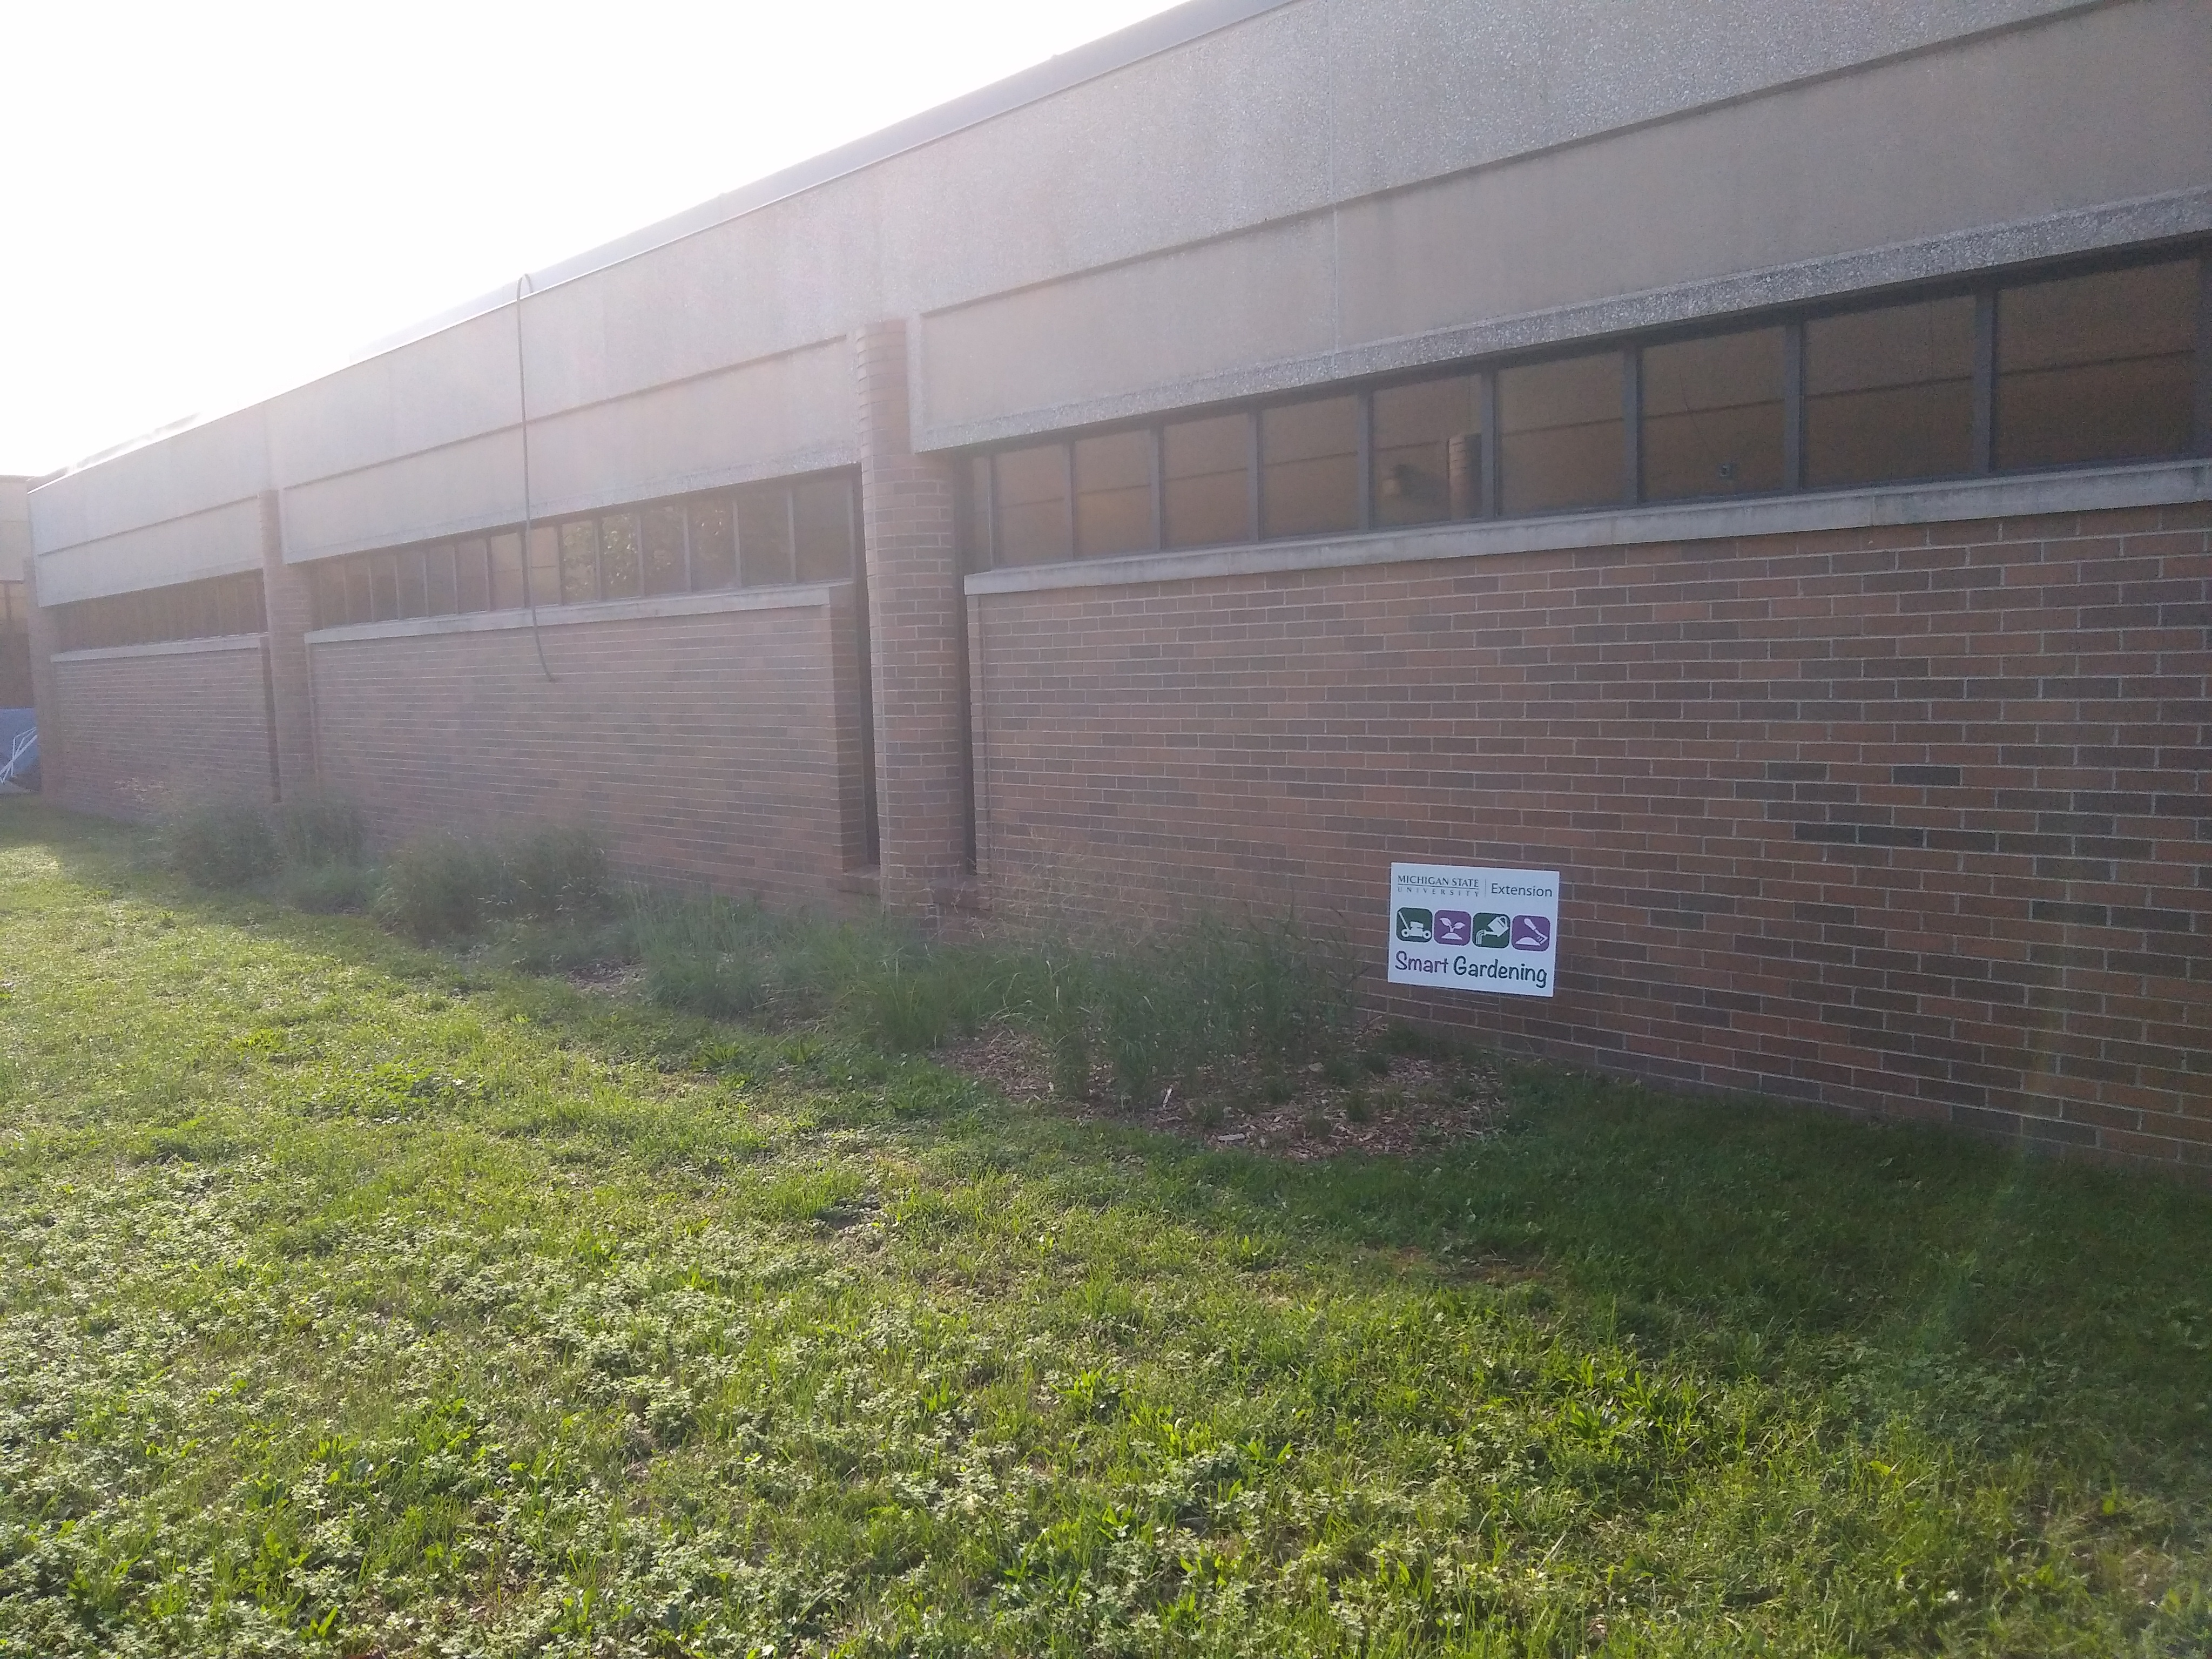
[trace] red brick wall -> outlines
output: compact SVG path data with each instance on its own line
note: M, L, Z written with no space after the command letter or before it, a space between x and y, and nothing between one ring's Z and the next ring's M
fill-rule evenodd
M984 872L996 906L1104 915L1295 896L1308 916L1350 918L1378 981L1388 867L1393 859L1561 869L1560 988L1554 1000L1377 991L1379 1006L1468 1028L1486 1041L1704 1089L1747 1089L1848 1109L1929 1117L2121 1158L2212 1168L2212 507L2131 513L977 596L969 601Z
M607 836L619 865L641 876L807 900L823 897L836 873L861 861L860 718L851 586L836 585L829 604L544 626L541 639L554 679L544 677L528 628L316 641L311 647L321 783L361 801L382 843L437 827L475 830L557 825L588 825Z
M911 450L904 325L887 322L857 331L852 338L858 395L875 705L875 769L880 822L880 895L887 908L933 918L964 902L968 881L960 592L953 464L944 458L915 456Z
M264 654L258 643L179 650L146 647L122 655L63 655L52 659L56 707L40 706L42 752L49 724L58 725L69 762L58 798L65 805L107 816L143 819L156 816L171 799L196 796L271 798L272 784Z

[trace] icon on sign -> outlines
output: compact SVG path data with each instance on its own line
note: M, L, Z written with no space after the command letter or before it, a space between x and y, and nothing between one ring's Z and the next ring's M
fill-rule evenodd
M1470 942L1473 919L1468 913L1448 910L1436 912L1434 921L1434 942L1439 945L1465 945Z
M1401 908L1395 912L1395 937L1400 942L1431 943L1434 917L1429 909L1415 908Z
M1516 950L1539 951L1549 950L1551 942L1551 923L1548 918L1538 915L1518 915L1511 919L1511 945Z
M1483 914L1473 916L1473 945L1480 948L1504 949L1508 943L1509 931L1508 918L1501 914Z

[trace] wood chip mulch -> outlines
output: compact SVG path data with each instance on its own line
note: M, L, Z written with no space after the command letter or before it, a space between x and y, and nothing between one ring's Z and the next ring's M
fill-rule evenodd
M1318 1063L1295 1070L1267 1085L1259 1077L1201 1078L1191 1089L1171 1087L1158 1100L1133 1103L1115 1100L1109 1075L1099 1067L1084 1102L1062 1100L1053 1092L1046 1045L1033 1033L1002 1024L937 1054L939 1062L997 1088L1014 1100L1054 1108L1078 1121L1127 1123L1223 1149L1247 1150L1304 1162L1346 1154L1398 1155L1431 1152L1445 1145L1481 1139L1494 1132L1505 1108L1497 1078L1477 1061L1392 1054L1380 1073L1362 1064L1351 1081L1333 1081Z

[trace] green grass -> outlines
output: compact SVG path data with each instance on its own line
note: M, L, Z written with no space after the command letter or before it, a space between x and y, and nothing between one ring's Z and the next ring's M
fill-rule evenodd
M2154 1182L2027 1160L1939 1134L1668 1097L1536 1067L1510 1071L1507 1131L1415 1162L1271 1163L1007 1105L943 1069L822 1031L762 1035L402 944L368 922L185 888L131 833L0 801L0 1654L2183 1654L2212 1644L2212 1197Z

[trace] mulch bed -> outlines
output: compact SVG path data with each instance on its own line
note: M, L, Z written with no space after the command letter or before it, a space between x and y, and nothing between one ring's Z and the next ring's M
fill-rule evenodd
M1095 1073L1087 1098L1080 1102L1063 1100L1053 1091L1048 1054L1041 1037L1018 1027L1000 1024L935 1055L940 1063L994 1086L1015 1100L1052 1107L1079 1121L1127 1123L1222 1149L1249 1150L1304 1162L1345 1154L1399 1155L1430 1152L1444 1145L1480 1139L1494 1132L1505 1108L1497 1077L1477 1061L1390 1054L1380 1073L1363 1066L1352 1082L1333 1082L1318 1063L1291 1072L1267 1087L1259 1077L1200 1078L1193 1086L1170 1088L1155 1102L1118 1102L1103 1068Z

